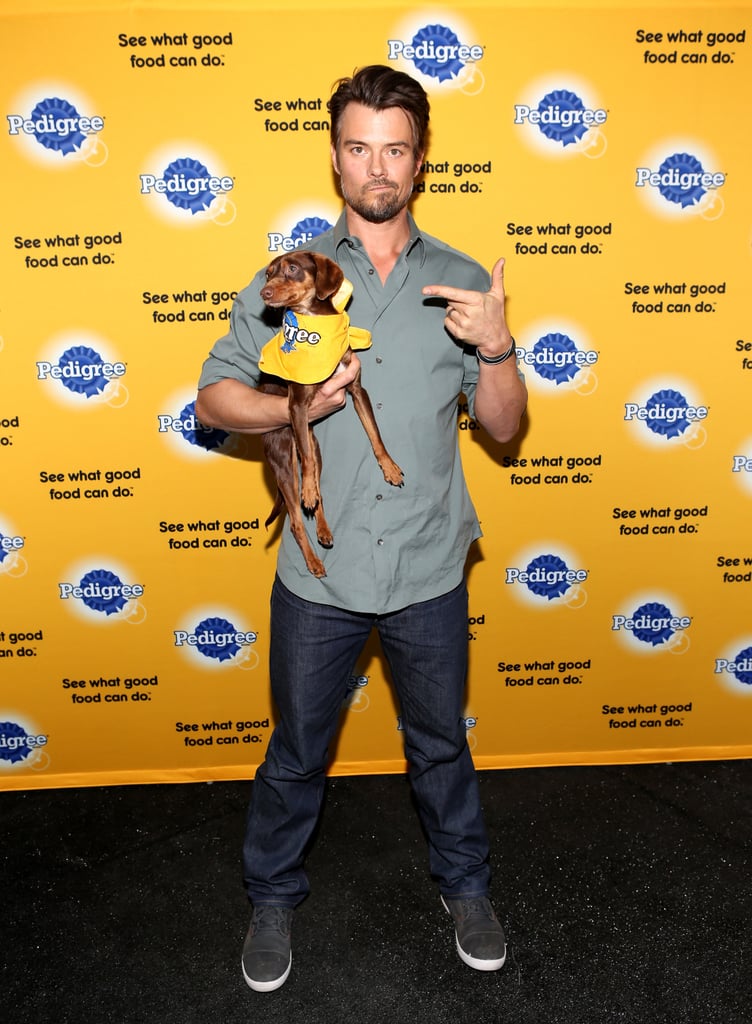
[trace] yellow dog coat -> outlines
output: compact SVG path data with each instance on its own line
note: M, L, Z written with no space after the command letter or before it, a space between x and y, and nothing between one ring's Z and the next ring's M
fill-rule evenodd
M287 309L284 314L282 328L262 349L259 360L259 368L264 372L282 379L303 384L315 384L325 380L333 374L347 349L360 350L369 348L372 344L370 332L365 329L351 326L349 316L342 309L352 293L352 285L346 280L333 298L334 306L341 311L334 315L313 316L297 314Z

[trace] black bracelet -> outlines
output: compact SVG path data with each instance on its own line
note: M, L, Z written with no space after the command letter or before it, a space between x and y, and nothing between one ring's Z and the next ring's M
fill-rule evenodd
M508 350L500 355L493 357L488 357L483 355L477 347L476 350L476 355L478 360L482 363L489 365L498 365L504 362L515 354L516 350L516 346L514 338L512 338L511 345Z

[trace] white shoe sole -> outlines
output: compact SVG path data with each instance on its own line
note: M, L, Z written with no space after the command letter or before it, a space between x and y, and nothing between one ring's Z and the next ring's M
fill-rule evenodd
M461 947L458 939L456 937L456 946L459 957L465 964L474 969L481 971L494 971L498 970L504 965L506 958L506 949L504 954L501 958L493 960L481 960L473 957L466 953Z
M259 992L271 992L281 987L286 981L291 971L292 959L292 954L291 952L289 962L285 971L280 977L267 982L263 982L253 979L246 973L244 965L241 959L241 967L244 979L247 985L253 990Z

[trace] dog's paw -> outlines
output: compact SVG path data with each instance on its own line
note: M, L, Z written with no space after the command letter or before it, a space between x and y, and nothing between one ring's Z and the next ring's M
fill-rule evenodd
M331 531L328 529L321 529L317 530L317 539L319 544L323 547L328 549L333 547L334 539Z
M304 486L301 492L301 505L307 514L312 515L316 510L319 504L320 496L316 488L307 488Z
M404 476L403 472L398 465L391 460L385 461L380 464L385 480L393 486L402 486L404 482Z
M321 578L326 577L326 572L322 562L314 556L306 560L307 567L310 573L317 578Z

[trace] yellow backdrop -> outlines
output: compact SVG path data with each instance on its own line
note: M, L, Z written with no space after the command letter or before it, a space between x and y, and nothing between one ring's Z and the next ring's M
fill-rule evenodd
M506 449L493 448L462 409L457 421L469 481L485 533L470 566L468 735L479 767L745 757L752 753L752 546L749 529L752 495L751 348L748 305L752 195L749 187L750 3L513 3L397 4L186 3L4 3L1 17L3 238L0 361L0 786L7 788L243 778L260 762L273 720L267 678L268 598L279 535L263 528L273 495L257 442L203 429L194 416L195 385L205 353L225 328L233 296L271 256L294 247L335 221L340 205L328 160L327 100L333 80L365 63L389 63L418 77L432 96L433 124L428 161L413 208L420 225L489 265L507 256L508 313L531 397L523 435ZM399 717L375 646L355 668L332 771L342 773L402 770Z

